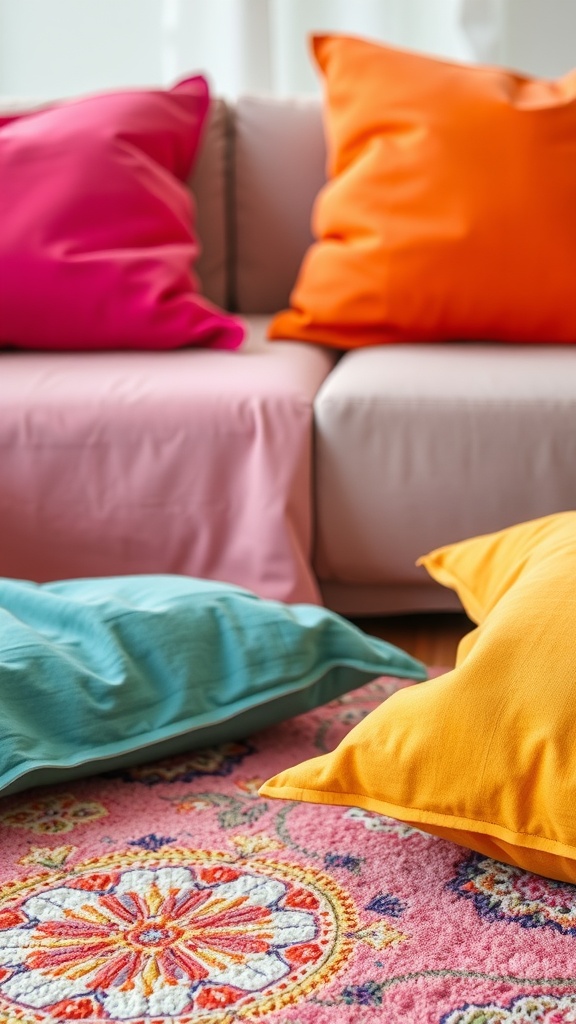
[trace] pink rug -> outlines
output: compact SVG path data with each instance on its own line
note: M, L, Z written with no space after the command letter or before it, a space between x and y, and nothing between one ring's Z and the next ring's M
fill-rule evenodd
M381 816L355 809L266 801L257 796L259 781L288 765L331 748L358 720L404 682L383 679L329 705L242 742L110 776L23 794L0 802L0 1021L4 1024L69 1021L194 1024L268 1021L272 1024L337 1024L378 1021L388 1024L563 1024L576 1021L576 889L504 866Z

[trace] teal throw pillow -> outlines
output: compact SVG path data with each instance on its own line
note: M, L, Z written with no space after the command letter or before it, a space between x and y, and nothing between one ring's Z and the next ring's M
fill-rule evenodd
M333 612L313 605L286 605L261 598L236 586L179 576L154 575L72 580L46 584L0 579L0 793L5 794L34 785L61 781L237 739L330 700L378 676L387 674L416 679L426 679L426 667L394 646L366 634Z

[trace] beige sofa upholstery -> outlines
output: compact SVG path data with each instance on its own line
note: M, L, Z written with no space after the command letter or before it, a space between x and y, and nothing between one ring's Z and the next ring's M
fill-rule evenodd
M576 347L508 345L473 343L380 346L339 354L317 346L263 341L267 316L286 305L302 258L312 239L311 222L314 200L325 179L326 153L320 101L247 98L233 104L216 101L192 182L202 254L196 268L204 291L212 300L245 316L251 336L244 353L192 352L180 360L189 378L190 408L201 408L205 426L190 431L181 459L189 459L185 520L151 550L143 519L139 538L130 537L131 571L182 571L195 575L219 575L283 600L320 599L343 614L362 615L458 607L455 596L429 580L414 560L436 546L576 505ZM257 423L273 423L257 468L267 487L243 496L236 480L233 511L237 529L230 543L231 558L209 534L209 517L203 516L201 533L194 522L195 508L203 505L202 489L220 493L222 509L229 503L231 483L223 470L216 481L205 467L225 467L229 441L215 426L225 407L230 437L238 425L238 460L252 458L249 448ZM106 531L113 528L103 520L89 545L84 535L71 538L62 573L53 549L48 560L51 576L124 571L113 554L127 549L126 523L107 547ZM11 543L7 517L1 522L3 575L34 575L40 553L41 496L37 487L34 502L17 522ZM100 415L117 360L102 356L94 416ZM273 499L278 460L291 461L289 490L281 502ZM277 517L266 545L258 549L258 529L249 533L256 517ZM158 506L161 489L157 481L150 492L124 497L136 514L152 497ZM14 353L4 363L6 394L11 389L6 374L13 363L25 400L33 401ZM17 465L0 501L18 507L19 471ZM0 446L10 435L9 402L0 414ZM169 382L156 400L157 416L170 400ZM274 565L275 536L280 536L285 565ZM297 449L289 424L299 422ZM201 537L202 544L187 543L187 535ZM291 378L288 400L281 387ZM294 363L294 374L286 374L287 360ZM161 551L171 552L164 566ZM285 568L291 558L298 569Z
M346 354L320 388L315 401L316 570L327 602L338 610L363 612L451 606L452 592L431 586L414 560L434 547L576 505L576 349L562 347L465 344L379 346Z

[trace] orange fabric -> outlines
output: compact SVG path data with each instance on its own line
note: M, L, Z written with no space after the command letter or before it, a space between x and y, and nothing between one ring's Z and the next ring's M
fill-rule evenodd
M266 797L360 807L397 818L424 830L522 868L576 884L576 690L574 672L576 604L576 512L566 512L438 549L420 560L434 578L458 591L467 612L480 623L460 644L454 671L398 692L355 726L335 750L289 769L269 780L259 791Z
M270 324L270 337L299 339L345 348L392 342L473 339L512 342L576 343L576 308L574 278L576 258L576 70L556 81L538 80L502 69L452 63L347 36L314 36L313 49L325 86L325 124L329 153L329 180L317 199L312 219L316 241L306 254L291 296L291 308L279 313Z

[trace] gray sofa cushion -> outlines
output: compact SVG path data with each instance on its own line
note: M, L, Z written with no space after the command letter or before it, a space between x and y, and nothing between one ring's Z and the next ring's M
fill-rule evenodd
M410 588L415 598L412 607L422 606L421 595L434 586L414 564L418 555L447 543L576 506L576 347L453 343L429 345L379 346L347 353L321 387L315 402L316 450L316 567L320 580L344 585L344 593L329 602L343 612L358 611L358 604L346 605L345 586L379 587L386 583L408 608Z

